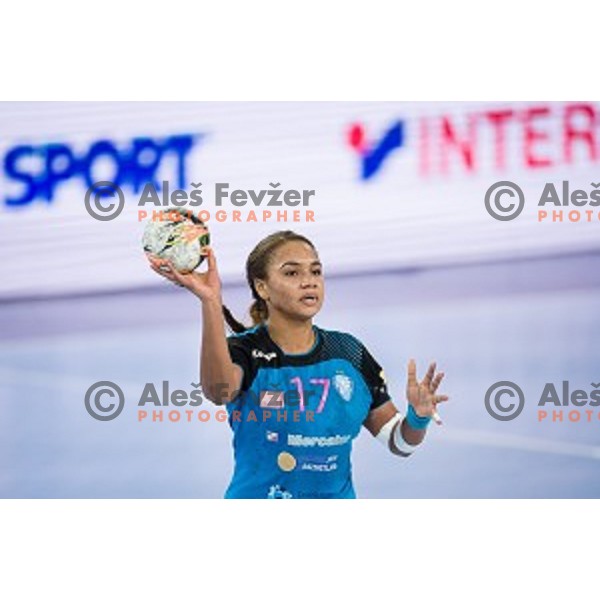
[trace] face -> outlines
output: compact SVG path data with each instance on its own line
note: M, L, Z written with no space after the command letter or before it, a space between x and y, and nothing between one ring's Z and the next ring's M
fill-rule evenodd
M289 318L303 320L310 319L319 312L323 304L324 298L324 281L321 264L315 251L310 245L300 241L291 241L283 244L272 254L267 270L267 278L263 280L256 280L255 287L260 296L267 301L270 314L277 311Z

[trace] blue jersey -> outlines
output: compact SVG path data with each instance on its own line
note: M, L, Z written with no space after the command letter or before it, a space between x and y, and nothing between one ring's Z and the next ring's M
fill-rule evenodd
M381 367L358 339L346 333L323 330L313 325L317 341L307 354L286 354L271 340L266 325L260 325L244 333L231 336L227 340L232 360L243 369L242 388L235 401L226 405L232 430L235 465L232 480L225 494L225 498L356 498L352 481L350 456L353 441L370 411L390 400Z

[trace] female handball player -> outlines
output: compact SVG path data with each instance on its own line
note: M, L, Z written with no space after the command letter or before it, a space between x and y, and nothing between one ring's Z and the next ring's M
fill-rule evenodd
M186 288L201 300L203 320L200 369L202 389L206 397L217 405L225 404L232 430L235 467L225 498L356 498L351 470L351 443L363 426L398 457L408 457L423 440L431 417L437 418L436 405L449 397L435 394L445 374L436 372L436 364L432 363L422 381L418 381L414 360L408 363L406 416L401 415L389 395L381 366L359 340L350 334L320 328L312 323L324 302L324 276L316 249L310 239L290 231L279 231L260 241L247 258L246 277L254 300L249 312L254 324L250 329L237 321L223 303L216 258L212 248L207 248L208 271L184 274L176 270L170 261L148 255L151 268L170 281ZM226 336L224 319L234 333Z

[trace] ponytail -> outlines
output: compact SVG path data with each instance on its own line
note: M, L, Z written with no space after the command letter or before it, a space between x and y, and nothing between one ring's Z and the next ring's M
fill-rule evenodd
M232 331L234 333L241 333L246 332L247 328L233 316L230 310L224 305L222 305L222 310L224 319L226 323Z
M261 298L259 298L254 300L249 310L250 315L252 319L254 325L260 324L266 321L268 317L268 308L266 302Z
M260 298L255 300L254 301L249 310L250 317L252 318L253 326L260 324L266 321L268 317L268 308L266 302ZM242 333L250 329L236 319L228 308L224 304L222 307L223 316L226 323L233 333Z

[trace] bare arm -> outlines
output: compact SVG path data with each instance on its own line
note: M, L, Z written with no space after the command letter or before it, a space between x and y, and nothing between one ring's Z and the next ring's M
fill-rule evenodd
M221 285L214 253L211 248L207 248L208 270L203 273L194 271L186 274L178 272L169 261L148 254L148 259L153 270L170 281L188 289L202 301L202 331L200 361L200 379L203 391L206 397L216 404L224 404L233 400L241 386L242 378L242 368L232 362L228 348L222 310Z
M216 404L222 404L232 401L241 386L242 376L242 368L232 362L227 344L222 309L222 303L220 299L202 302L202 337L200 366L201 384L205 395Z

